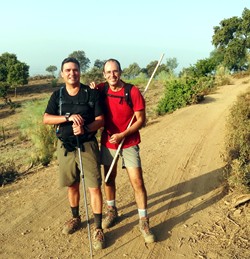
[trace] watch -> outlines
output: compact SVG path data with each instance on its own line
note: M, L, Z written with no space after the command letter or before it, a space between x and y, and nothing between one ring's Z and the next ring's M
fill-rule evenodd
M65 116L66 121L68 122L69 121L70 113L66 113Z

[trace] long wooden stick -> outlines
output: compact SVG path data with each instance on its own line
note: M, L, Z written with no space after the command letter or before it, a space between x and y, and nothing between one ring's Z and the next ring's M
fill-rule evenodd
M121 148L124 142L125 138L123 138L118 147L112 162L110 166L109 170L105 178L105 182L107 182L110 175L112 171L114 165L116 161L119 154ZM144 97L152 80L154 76L154 75L158 68L161 63L162 60L164 56L164 54L163 53L159 60L149 80L142 94ZM136 114L134 114L129 123L127 127L127 129L130 128L131 125L134 119L135 115Z

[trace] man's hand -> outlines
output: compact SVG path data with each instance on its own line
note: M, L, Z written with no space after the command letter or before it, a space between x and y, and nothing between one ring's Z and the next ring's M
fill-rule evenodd
M95 82L91 82L89 85L90 88L93 89L99 89L95 87L97 86L96 85Z
M72 126L74 135L80 135L84 134L84 130L83 125L81 125L73 124Z
M68 120L73 122L72 126L74 135L79 135L84 134L84 130L83 127L84 123L84 119L80 116L82 115L76 114L72 114L69 118Z
M82 115L76 114L72 114L68 119L68 121L72 121L74 125L75 124L79 126L85 125L84 124L84 119L80 116Z
M109 142L112 144L119 144L122 140L124 137L125 136L121 133L118 133L114 134L110 137Z

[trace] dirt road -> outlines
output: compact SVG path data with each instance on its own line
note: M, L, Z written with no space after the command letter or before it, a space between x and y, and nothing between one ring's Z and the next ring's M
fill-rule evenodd
M224 190L222 169L224 165L221 155L223 151L225 128L225 120L231 106L239 94L245 91L250 85L238 80L234 85L224 86L217 90L214 94L207 96L202 104L191 106L149 122L147 126L141 130L142 142L140 146L143 165L145 182L148 193L148 207L151 227L157 237L157 243L145 245L138 229L138 217L132 191L125 171L120 170L118 178L117 203L119 210L120 219L118 224L106 232L107 248L99 252L94 252L94 258L164 259L169 258L247 258L249 246L248 237L243 229L249 233L249 227L245 221L238 223L229 215L228 202L229 198ZM65 189L58 189L57 162L46 168L33 172L15 183L0 189L1 198L0 203L0 258L4 259L37 258L90 258L86 225L85 220L81 230L70 236L66 236L61 233L61 227L70 215ZM82 199L81 206L82 220L86 217ZM241 236L242 240L239 244L233 239L237 234ZM238 211L241 217L250 217Z

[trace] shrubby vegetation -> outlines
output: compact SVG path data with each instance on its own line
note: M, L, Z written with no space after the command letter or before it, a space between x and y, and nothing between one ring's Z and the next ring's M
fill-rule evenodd
M36 76L32 76L28 78L29 83L30 82L33 81L46 80L46 79L50 80L54 78L54 76L50 75L34 75Z
M226 148L225 159L227 163L227 174L229 186L233 189L237 188L241 192L250 192L250 89L248 92L239 96L236 102L231 109L227 122Z
M4 161L0 162L0 187L12 182L17 178L18 178L19 175L14 162L13 160L6 160L8 161Z
M222 65L219 65L216 70L215 83L216 86L228 85L231 84L230 73L229 69L228 69Z
M237 72L237 75L242 75L249 71L250 57L249 53L250 47L250 10L246 8L242 12L242 17L234 17L222 20L219 25L214 27L214 34L212 40L215 49L211 52L209 57L204 59L199 60L193 65L187 68L183 68L178 75L174 72L178 65L176 58L168 58L165 63L160 65L157 70L154 79L164 87L163 97L158 102L156 111L159 116L185 106L201 102L207 94L212 92L218 86L231 83L231 75ZM235 179L239 177L242 184L249 186L249 130L249 93L239 98L239 102L234 106L229 124L229 131L227 148L228 152L227 161L232 174L228 180L232 183L236 183ZM41 119L48 100L39 101L26 103L22 109L24 118L20 120L20 126L23 137L32 141L34 149L31 157L32 163L41 163L46 166L53 159L55 136L53 127L43 125ZM7 104L8 100L8 88L26 84L28 80L50 79L52 86L57 86L58 80L54 74L58 67L52 65L48 66L46 71L52 74L47 76L39 75L28 79L29 73L28 72L29 66L19 61L15 54L5 53L0 56L0 97L4 99ZM84 51L78 50L68 55L77 59L81 66L81 81L88 84L93 81L97 83L103 81L103 77L102 68L105 60L96 60L92 68L90 68L90 61L86 56ZM151 61L146 67L142 68L135 62L123 69L123 79L136 85L145 87L158 61ZM7 171L0 164L0 172Z
M148 77L144 72L143 74L142 72L138 74L138 76L132 79L125 79L123 76L122 79L124 80L128 83L130 83L140 87L141 86L147 87L146 86L148 82Z
M42 165L46 165L50 163L54 155L56 138L55 133L55 128L52 126L44 125L42 122L42 117L44 113L45 109L47 105L48 99L44 99L42 100L29 102L24 105L19 123L19 127L21 132L21 137L31 141L33 145L31 151L30 149L31 155L31 163L36 164L41 163Z
M191 78L177 78L171 80L166 83L165 88L164 96L160 101L157 108L158 115L162 115L169 112L172 112L177 109L191 104L198 103L198 97L200 93L201 92L199 88L197 88L198 83L197 79Z

